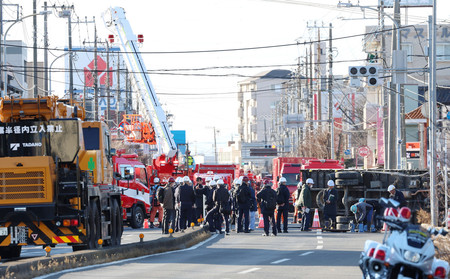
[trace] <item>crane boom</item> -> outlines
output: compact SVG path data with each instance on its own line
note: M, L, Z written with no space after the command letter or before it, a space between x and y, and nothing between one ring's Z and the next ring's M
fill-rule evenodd
M176 155L177 147L173 139L173 136L169 129L165 113L157 97L137 44L137 38L132 30L129 22L126 18L124 9L120 7L111 7L110 10L112 19L111 23L115 25L116 31L121 43L121 48L126 59L127 66L133 73L135 80L134 85L136 90L141 97L145 107L145 110L141 112L146 118L149 118L155 132L159 155L164 154L170 158Z

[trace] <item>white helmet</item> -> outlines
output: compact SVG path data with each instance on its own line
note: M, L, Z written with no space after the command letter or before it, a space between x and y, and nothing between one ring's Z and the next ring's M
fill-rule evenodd
M188 176L184 176L183 178L183 182L190 182L190 178Z
M177 177L175 181L177 183L181 183L182 182L182 178L181 177Z
M328 186L330 187L334 187L335 185L334 181L333 180L329 180L327 183Z
M396 189L397 188L393 185L389 185L387 191L389 192Z
M154 178L154 183L159 183L160 181L161 180L157 177Z
M286 178L282 177L279 179L279 183L286 183L287 182Z
M234 184L238 185L241 185L242 183L242 179L243 177L242 176L240 177L237 179L236 178L236 183Z
M205 180L205 182L210 182L211 180L211 178L210 177L206 177Z
M221 179L220 178L217 182L218 185L224 185L225 184L223 180Z
M216 186L217 185L216 181L212 180L209 185L210 186Z
M314 184L314 182L312 178L309 178L306 180L306 184Z
M215 174L213 180L215 180L217 182L220 178L220 176L216 175Z
M235 178L232 183L232 184L236 184L237 183L237 179Z

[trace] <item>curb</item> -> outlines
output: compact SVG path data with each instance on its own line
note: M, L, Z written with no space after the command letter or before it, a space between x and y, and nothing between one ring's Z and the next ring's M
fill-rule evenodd
M170 251L188 248L200 242L205 240L211 236L206 225L206 227L196 229L191 232L187 232L176 237L164 237L154 240L141 243L135 243L118 246L119 247L104 248L100 250L94 250L80 251L68 254L57 255L49 257L42 257L21 261L17 263L13 262L0 265L0 278L10 279L15 278L27 279L68 269L106 263L120 260L148 255Z

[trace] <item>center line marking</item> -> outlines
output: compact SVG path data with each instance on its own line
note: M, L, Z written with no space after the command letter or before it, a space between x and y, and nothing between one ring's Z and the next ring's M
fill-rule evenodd
M323 245L319 245L315 248L318 249L323 249Z
M305 256L313 253L315 252L310 251L308 252L306 252L302 254L299 255L301 256Z
M322 240L318 240L318 244L323 244L323 241Z
M271 264L276 264L290 260L291 259L284 258L286 259L282 259L277 261L271 262Z
M317 236L317 239L322 239L322 236Z
M249 273L260 269L262 268L253 268L246 270L245 270L237 273L240 274L244 274Z

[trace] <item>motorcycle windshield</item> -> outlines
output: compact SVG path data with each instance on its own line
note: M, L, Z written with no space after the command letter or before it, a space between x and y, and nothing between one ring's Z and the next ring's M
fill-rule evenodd
M425 244L426 243L429 236L428 232L424 230L421 226L415 225L411 225L407 227L407 241L409 246L416 248L422 248Z

